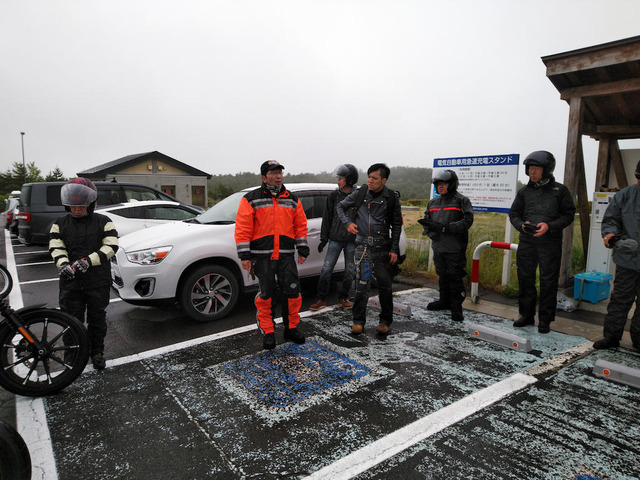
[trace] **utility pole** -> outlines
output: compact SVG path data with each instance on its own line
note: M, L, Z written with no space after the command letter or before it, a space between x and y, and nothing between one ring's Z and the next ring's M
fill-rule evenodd
M24 178L23 183L26 183L27 178L27 174L25 162L24 147L24 138L25 132L20 132L21 136L22 150L22 156L23 170Z

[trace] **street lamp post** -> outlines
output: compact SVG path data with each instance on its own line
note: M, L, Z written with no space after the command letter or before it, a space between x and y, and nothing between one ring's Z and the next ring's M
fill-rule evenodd
M24 138L25 132L20 132L21 136L22 152L23 169L24 181L23 183L27 183L26 182L27 175L25 162L24 147Z

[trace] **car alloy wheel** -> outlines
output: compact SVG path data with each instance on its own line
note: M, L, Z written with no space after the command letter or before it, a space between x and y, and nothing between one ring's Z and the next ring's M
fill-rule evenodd
M180 298L180 304L185 313L194 320L200 322L208 322L218 320L229 314L237 302L240 292L238 280L230 270L218 265L212 264L199 267L188 275L181 285Z

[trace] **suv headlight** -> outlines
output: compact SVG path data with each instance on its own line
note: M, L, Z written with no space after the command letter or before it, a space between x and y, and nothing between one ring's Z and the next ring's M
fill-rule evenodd
M162 247L158 247L126 253L127 261L142 265L152 265L159 264L169 254L173 247L171 246L166 246Z

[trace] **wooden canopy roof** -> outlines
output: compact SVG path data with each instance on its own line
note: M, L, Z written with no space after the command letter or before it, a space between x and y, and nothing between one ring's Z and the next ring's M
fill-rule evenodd
M609 185L609 173L612 167L619 187L628 185L617 140L640 138L640 36L543 57L542 61L547 68L547 76L560 93L561 99L567 101L570 106L564 177L564 182L577 200L577 208L580 215L584 255L587 258L590 222L587 192ZM587 189L582 146L582 135L587 135L599 141L599 147L595 188ZM573 230L565 229L563 244L563 258L560 283L563 287L568 279Z
M547 76L560 93L563 100L569 101L576 97L582 98L584 105L582 133L598 139L603 135L613 135L620 139L640 138L640 36L563 53L541 57L547 69Z

